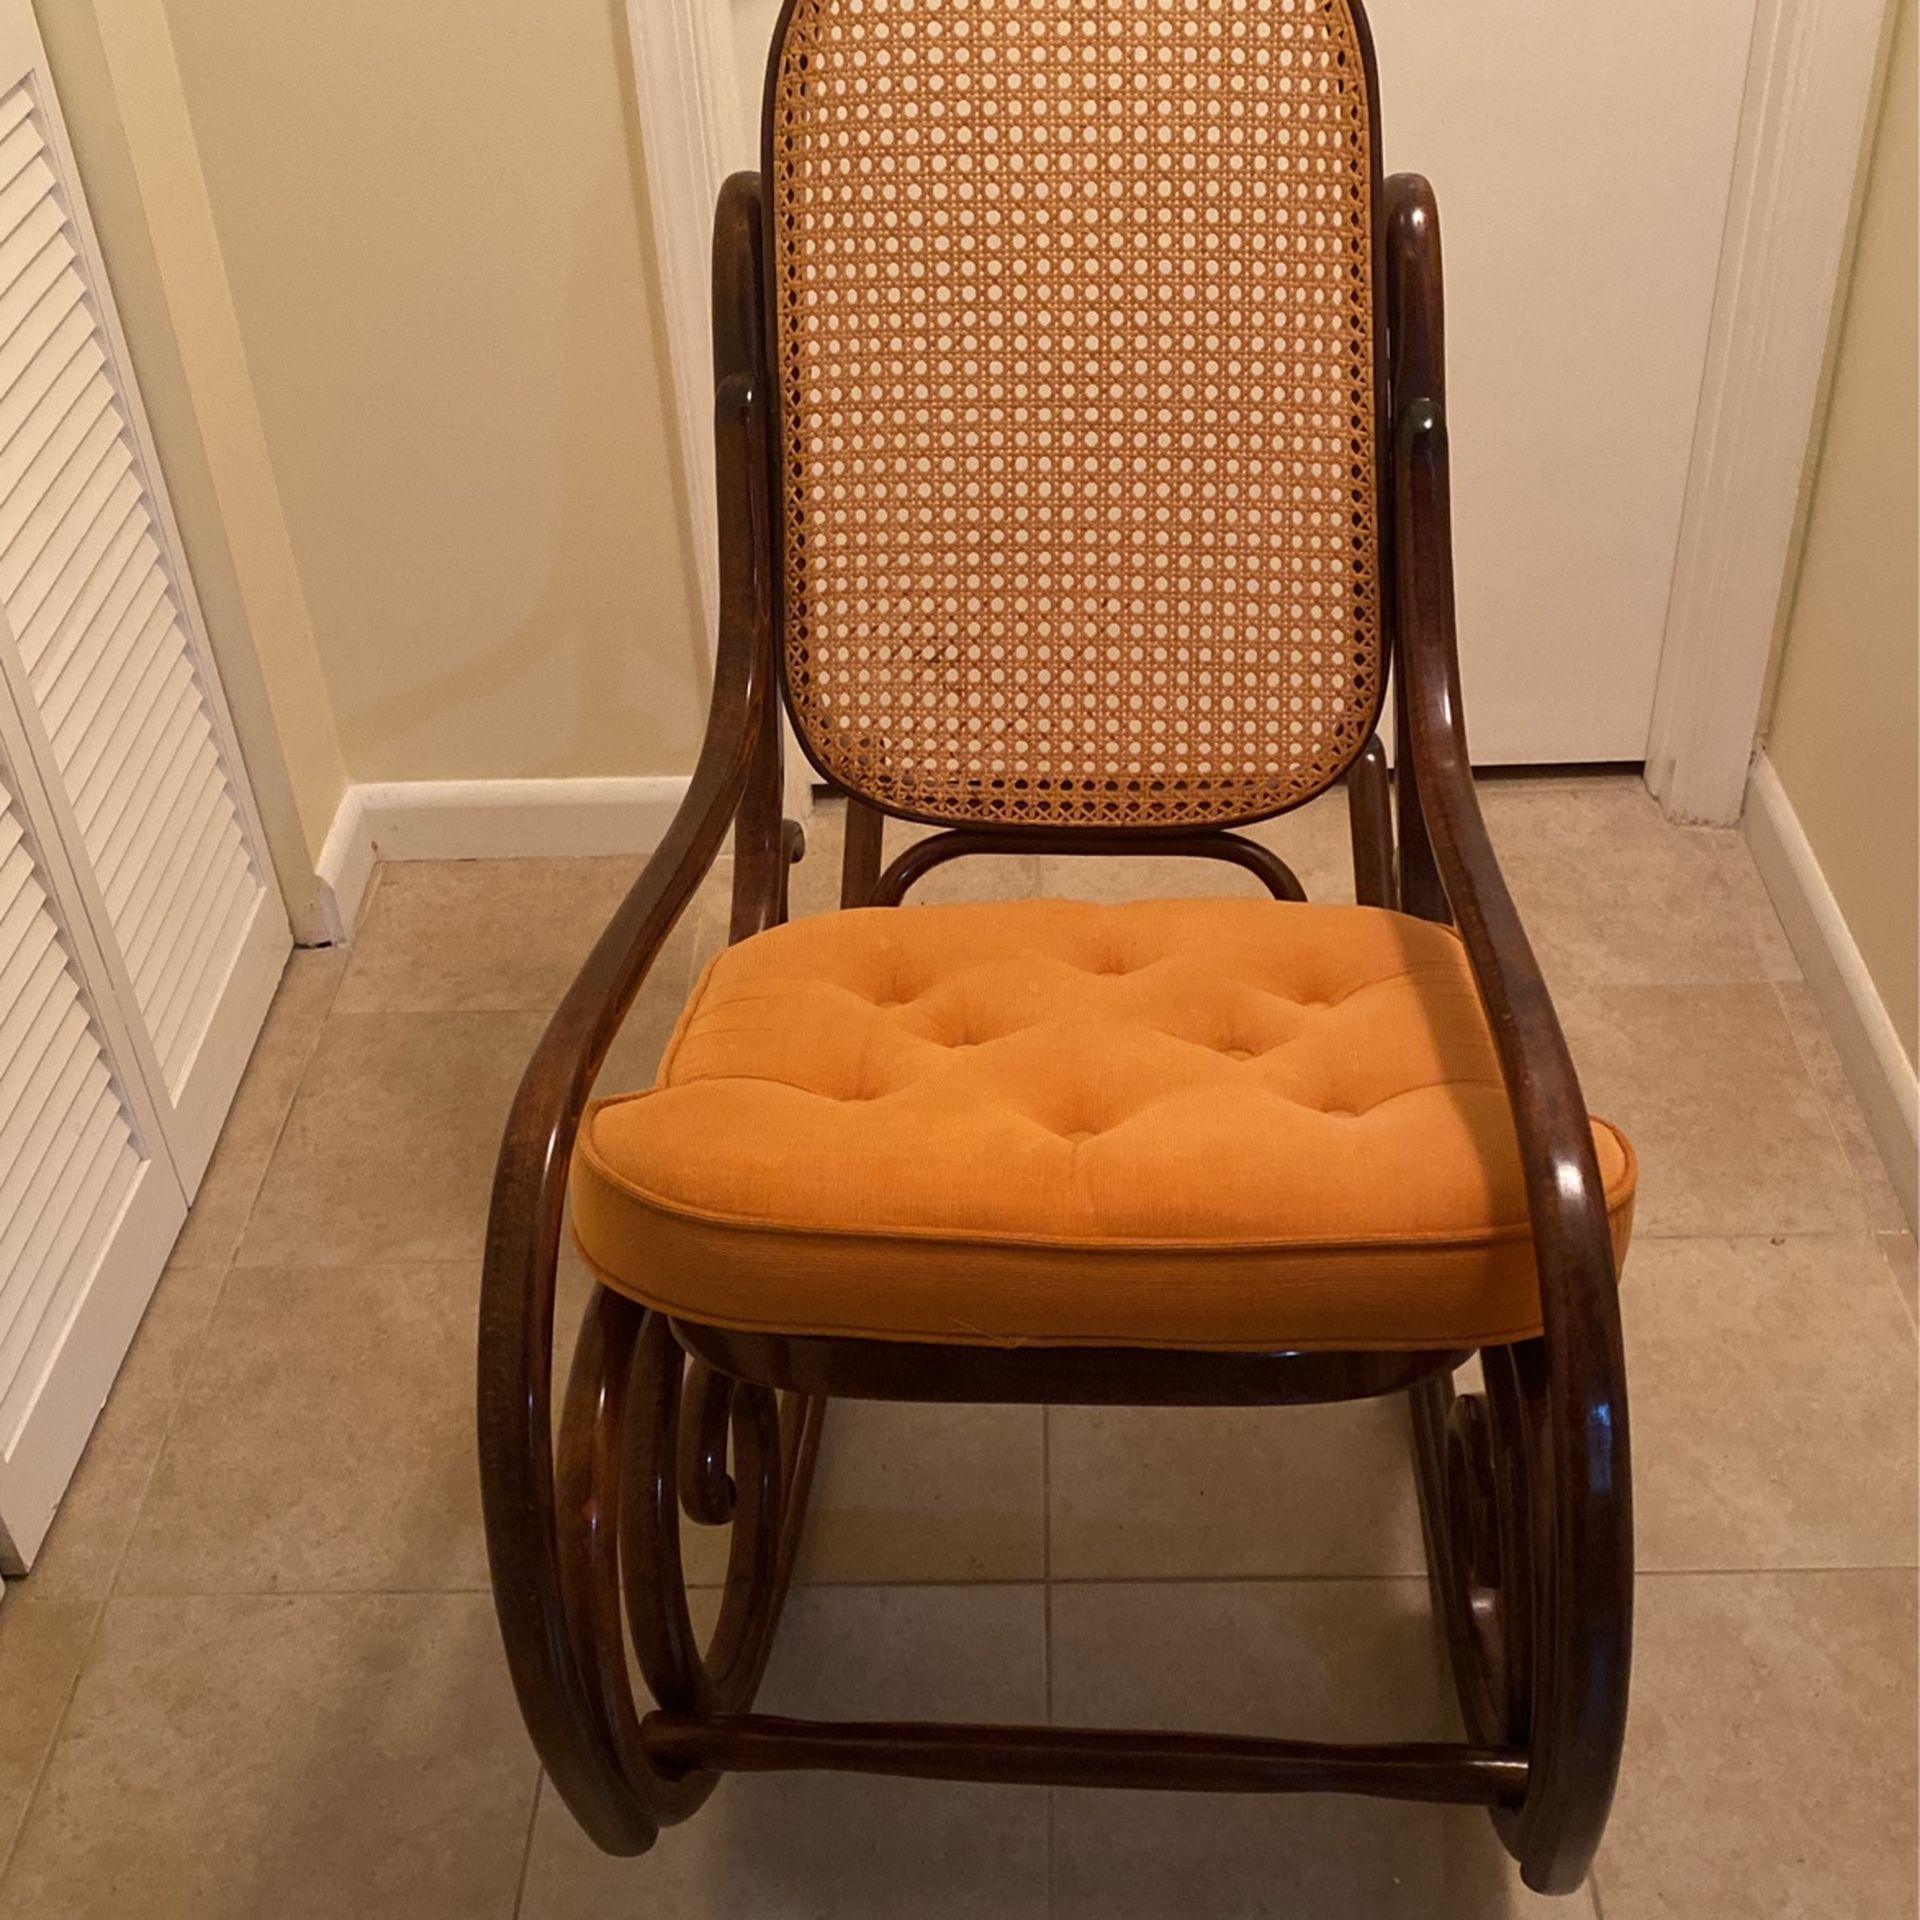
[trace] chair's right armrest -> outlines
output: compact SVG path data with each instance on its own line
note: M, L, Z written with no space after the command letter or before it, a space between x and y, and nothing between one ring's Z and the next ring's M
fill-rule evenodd
M1574 1884L1597 1843L1611 1794L1624 1720L1633 1588L1629 1441L1617 1280L1608 1210L1586 1105L1554 1006L1497 860L1474 790L1462 705L1454 605L1439 232L1432 191L1419 176L1399 175L1387 186L1387 243L1393 467L1392 520L1403 903L1454 922L1463 941L1498 1054L1517 1134L1538 1272L1544 1332L1546 1431L1528 1469L1531 1510L1542 1526L1531 1599L1530 1771L1526 1801L1516 1815L1520 1857L1558 1862Z
M1552 1001L1492 846L1474 788L1462 702L1454 602L1439 229L1431 188L1417 175L1396 175L1387 185L1391 370L1396 712L1400 724L1402 852L1414 838L1443 908L1463 938L1505 1077L1520 1143L1550 1339L1568 1327L1613 1318L1614 1273L1608 1215L1584 1099Z

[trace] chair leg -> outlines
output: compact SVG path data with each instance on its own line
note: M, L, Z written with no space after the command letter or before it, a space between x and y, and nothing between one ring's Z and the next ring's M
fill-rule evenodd
M1494 1808L1493 1823L1529 1885L1539 1891L1569 1892L1585 1878L1610 1803L1618 1762L1627 1680L1624 1622L1630 1614L1631 1563L1603 1551L1575 1578L1564 1577L1566 1539L1603 1539L1613 1518L1613 1491L1556 1478L1549 1438L1550 1381L1546 1345L1537 1340L1482 1351L1483 1392L1459 1394L1445 1375L1411 1389L1414 1466L1434 1604L1469 1741L1526 1752L1530 1787L1522 1805ZM1582 1689L1608 1704L1590 1719L1607 1730L1597 1746L1555 1752L1548 1701L1568 1689Z
M881 869L885 816L863 802L850 797L846 803L844 829L841 906L845 908L862 907L871 903Z

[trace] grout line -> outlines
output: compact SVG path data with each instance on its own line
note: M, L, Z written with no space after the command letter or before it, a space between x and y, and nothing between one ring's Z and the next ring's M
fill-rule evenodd
M1041 1408L1041 1703L1047 1726L1054 1724L1054 1409L1044 1404ZM1054 1909L1054 1788L1045 1788L1043 1834L1046 1845L1046 1911L1050 1920Z
M1788 1008L1785 987L1802 982L1769 982L1777 1012L1785 1026L1804 1077L1819 1104L1842 1164L1847 1170L1853 1197L1857 1201L1863 1225L1873 1232L1868 1180L1843 1134L1835 1101L1828 1096L1796 1028L1796 1024ZM1814 1008L1822 1032L1832 1046L1832 1035L1825 1018ZM1886 1170L1875 1145L1876 1164L1884 1180Z
M1642 1230L1635 1226L1630 1247L1650 1241L1757 1241L1808 1240L1854 1237L1864 1234L1870 1237L1878 1230L1859 1224L1838 1224L1824 1227L1792 1228L1747 1227L1723 1230Z
M1873 1232L1876 1252L1888 1283L1892 1288L1905 1318L1916 1333L1920 1333L1920 1321L1896 1275L1885 1243L1889 1240L1911 1236L1899 1230L1878 1229Z
M49 1733L17 1820L4 1848L0 1848L0 1893L4 1892L5 1884L24 1836L70 1712L72 1703L87 1665L105 1606L104 1598L93 1602L93 1618L88 1624L81 1653Z
M511 1912L512 1920L521 1920L531 1865L531 1858L539 1811L546 1789L546 1776L543 1768L536 1766L522 1859L517 1880Z
M1860 1575L1913 1574L1920 1570L1914 1562L1885 1564L1857 1564L1806 1566L1687 1567L1640 1568L1636 1574L1636 1580L1658 1580L1670 1578L1772 1579L1777 1578L1846 1578Z
M335 1005L352 964L350 959L314 1016L308 1045L299 1057L292 1084L260 1164L260 1172L247 1199L226 1264L230 1272L241 1263L239 1257L261 1195L320 1046L335 1009Z
M330 1599L343 1601L395 1598L478 1598L492 1595L490 1584L435 1586L225 1586L148 1589L117 1589L107 1596L114 1600L148 1604L219 1599L250 1600ZM689 1592L702 1590L689 1583ZM717 1584L711 1591L723 1591Z
M144 1511L144 1507L163 1452L172 1431L192 1373L199 1362L207 1331L231 1278L232 1268L229 1262L192 1339L190 1351L171 1398L126 1527L97 1599L72 1680L44 1747L14 1834L0 1861L0 1884L9 1872L39 1800L66 1727L75 1698L91 1664L107 1609L115 1597L120 1575Z
M1005 1590L1075 1588L1257 1587L1426 1583L1428 1574L1420 1572L1229 1574L1154 1572L1066 1577L1041 1583L1030 1576L982 1577L860 1578L794 1581L794 1591L822 1594L869 1591ZM288 1599L355 1600L414 1597L430 1598L481 1597L491 1594L490 1586L329 1587L215 1587L151 1591L117 1590L100 1598L145 1604L216 1599ZM1639 1579L1825 1577L1920 1573L1920 1563L1909 1562L1808 1565L1686 1566L1640 1567ZM688 1581L688 1595L722 1593L723 1583ZM1048 1712L1054 1710L1048 1670Z
M44 1747L17 1824L0 1859L0 1881L10 1870L64 1733L78 1689L91 1663L107 1608L118 1595L119 1581L161 1458L194 1373L201 1361L207 1332L229 1288L239 1249L272 1161L332 1010L347 969L343 967L339 978L314 1018L309 1043L300 1057L291 1089L280 1113L228 1257L218 1261L198 1261L178 1271L200 1271L217 1266L222 1276L189 1343L189 1349L128 1523L100 1593L93 1598L93 1613L73 1676Z

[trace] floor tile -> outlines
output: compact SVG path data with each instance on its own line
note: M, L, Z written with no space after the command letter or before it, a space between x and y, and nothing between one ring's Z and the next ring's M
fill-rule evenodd
M1040 859L1038 890L1047 897L1111 904L1151 898L1223 897L1270 898L1269 891L1252 873L1219 860L1139 855L1090 854L1085 856L1047 855Z
M266 1175L240 1250L245 1265L344 1264L478 1258L494 1166L507 1107L546 1021L540 1012L402 1014L336 1012L328 1022Z
M474 1452L473 1348L479 1277L474 1265L236 1268L215 1312L163 1450L116 1587L122 1593L482 1589L488 1583Z
M1163 1727L1306 1738L1383 1740L1459 1738L1443 1683L1422 1580L1058 1586L1052 1592L1052 1716L1056 1723ZM1526 1895L1483 1813L1341 1797L1229 1796L1061 1791L1054 1798L1054 1912L1065 1920L1167 1920L1295 1915L1478 1920L1521 1914L1593 1916L1589 1895L1552 1903Z
M1916 1557L1915 1342L1869 1236L1858 1234L1767 1239L1647 1241L1631 1254L1623 1290L1635 1484L1636 1555L1643 1570L1913 1565Z
M1350 904L1355 896L1347 793L1342 783L1294 811L1243 829L1248 836L1278 852L1300 879L1310 901Z
M1596 1871L1606 1920L1711 1920L1780 1915L1799 1920L1892 1920L1915 1913L1915 1576L1904 1571L1658 1576L1643 1578L1637 1612L1633 1704L1619 1793Z
M1876 1238L1884 1261L1910 1316L1920 1314L1920 1277L1916 1273L1916 1241L1912 1232L1881 1232Z
M996 855L962 857L935 868L914 884L905 901L909 906L990 902L1034 897L1042 893L1041 862L1035 855ZM889 861L924 833L890 833L885 851Z
M1256 880L1227 864L1213 861L1140 856L1066 857L999 856L958 860L936 871L914 887L909 900L926 903L948 900L1019 898L1038 894L1105 901L1144 897L1243 893L1255 898L1265 891ZM1249 836L1281 853L1315 900L1352 900L1352 875L1344 790L1336 789L1289 815L1244 829ZM792 911L796 918L838 904L845 802L817 803L808 832L808 856L795 873ZM937 829L889 821L882 860L890 860L915 840Z
M87 1600L41 1599L23 1583L10 1585L0 1604L0 1727L0 1872L4 1867L84 1659L98 1612L98 1602ZM4 1887L0 1884L0 1911L4 1911Z
M733 863L729 856L721 856L709 870L675 930L676 941L685 935L690 961L683 993L709 960L727 944L731 921ZM652 980L664 981L667 975L657 972Z
M802 860L791 870L789 881L789 917L797 919L837 908L840 902L846 801L816 796L810 819L806 826L806 846ZM893 826L894 851L898 851L903 830L897 823Z
M793 1773L727 1779L691 1821L664 1832L652 1853L618 1861L598 1854L550 1789L541 1795L521 1920L626 1920L643 1911L688 1920L889 1920L956 1915L1035 1920L1046 1913L1045 1795L1034 1789ZM758 1707L770 1713L869 1718L940 1717L996 1721L1044 1719L1042 1598L1038 1587L920 1588L815 1587L794 1592Z
M796 1579L805 1582L1038 1580L1044 1573L1043 1411L1036 1407L948 1406L846 1401L829 1406Z
M342 1012L551 1011L643 867L638 855L597 858L392 862L383 867L380 884L355 935L352 962L338 996Z
M1048 896L1108 903L1155 897L1270 897L1267 887L1250 872L1223 861L1185 857L1091 854L1084 856L1046 855L1039 861L1039 890ZM1295 812L1236 831L1276 852L1291 867L1311 900L1331 902L1353 900L1351 854L1344 788L1335 788Z
M643 988L615 1036L594 1085L595 1098L652 1086L667 1043L685 1006L696 973L690 968L684 978L678 968L657 973Z
M110 1603L5 1885L3 1911L42 1920L243 1920L510 1919L537 1775L506 1677L490 1601L481 1595L117 1599Z
M1051 1408L1049 1464L1051 1567L1055 1579L1164 1579L1422 1572L1424 1565L1403 1405L1394 1399L1335 1406L1266 1409L1156 1408Z
M1043 1412L1038 1408L847 1401L828 1408L795 1578L801 1583L1032 1581L1043 1577L1045 1524ZM555 1310L555 1405L557 1410L592 1280L576 1252L563 1257ZM731 1533L682 1518L682 1562L690 1583L715 1585L724 1579Z
M1559 1011L1590 1108L1621 1126L1632 1140L1642 1166L1634 1230L1640 1236L1818 1232L1861 1227L1865 1218L1854 1178L1820 1097L1809 1080L1770 984L1583 988L1558 995Z
M35 1571L0 1603L0 1858L82 1676L0 1900L0 1916L511 1914L536 1770L504 1680L491 1613L484 1582L471 1464L471 1341L478 1247L501 1116L551 1003L632 874L633 862L446 863L384 870L357 951L295 955L185 1235ZM1625 1293L1643 1568L1761 1568L1644 1578L1632 1747L1598 1887L1607 1917L1913 1913L1913 1578L1876 1569L1913 1562L1914 1252L1843 1074L1739 843L1664 826L1635 782L1583 779L1483 787L1502 853L1561 1003L1593 1105L1634 1135L1646 1176ZM1419 1578L1420 1549L1398 1406L1252 1413L847 1406L832 1410L794 1601L760 1706L771 1712L1038 1719L1048 1712L1042 1571L1051 1552L1052 1717L1378 1738L1454 1736ZM537 1810L526 1915L1041 1915L1086 1915L1595 1916L1589 1896L1548 1906L1524 1896L1480 1815L1349 1801L1067 1793L922 1783L776 1775L735 1780L641 1861L604 1860L547 1790ZM726 868L708 877L614 1047L603 1088L647 1083L696 969L726 937ZM1021 859L947 867L913 897L930 900L1078 888L1195 892L1244 884L1227 870ZM1351 897L1344 797L1258 827L1319 899ZM817 809L795 910L838 899L840 807ZM589 1278L565 1259L555 1345L563 1372ZM717 1579L726 1535L688 1527L690 1573Z
M1550 986L1728 983L1797 978L1798 970L1745 846L1735 831L1680 827L1667 822L1639 777L1631 775L1572 787L1542 787L1530 780L1482 781L1478 792L1496 852Z
M1909 1223L1831 1037L1806 985L1793 981L1776 987L1782 1010L1815 1090L1825 1102L1831 1123L1854 1174L1870 1226L1881 1231L1904 1231Z
M348 964L347 948L294 949L173 1252L174 1265L225 1265L237 1247L277 1140Z
M20 1589L44 1600L104 1598L136 1523L159 1454L203 1334L227 1276L219 1267L169 1267L158 1285L39 1554Z
M1026 854L966 857L945 863L914 884L907 897L909 904L930 904L1028 897L1038 892L1039 860ZM799 918L837 907L840 900L846 802L838 799L817 800L807 831L807 853L791 878L790 917ZM909 846L942 830L917 823L894 820L886 822L881 859L883 868Z

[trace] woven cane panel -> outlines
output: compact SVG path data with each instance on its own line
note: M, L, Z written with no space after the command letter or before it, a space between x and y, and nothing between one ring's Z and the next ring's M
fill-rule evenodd
M1382 680L1375 476L1369 112L1360 46L1345 0L794 0L770 101L776 327L782 422L786 672L797 718L814 756L833 778L889 807L945 821L1105 826L1168 825L1246 818L1292 806L1336 777L1370 732Z

